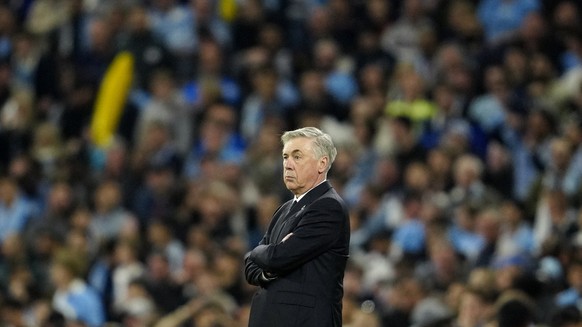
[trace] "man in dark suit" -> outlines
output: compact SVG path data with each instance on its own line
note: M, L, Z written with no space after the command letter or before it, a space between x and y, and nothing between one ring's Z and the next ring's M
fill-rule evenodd
M245 275L250 284L261 286L252 299L249 327L285 327L289 326L314 327L342 327L342 310L343 280L348 254L350 232L348 211L343 201L327 180L327 174L336 156L337 152L330 136L311 126L284 133L281 139L283 143L284 184L294 194L294 198L277 209L267 230L259 245L245 256Z

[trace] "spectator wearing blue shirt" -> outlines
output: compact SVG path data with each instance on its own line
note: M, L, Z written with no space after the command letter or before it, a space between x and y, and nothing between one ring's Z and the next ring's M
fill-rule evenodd
M425 234L426 236L425 226L419 215L422 207L421 195L416 192L408 192L404 197L403 201L404 211L404 217L400 225L396 227L392 236L392 242L396 251L401 251L402 255L418 258L422 257L425 253Z
M568 287L557 294L555 298L555 304L559 307L564 308L562 307L573 306L580 307L582 298L582 261L578 260L574 260L568 265L567 270L567 277Z
M23 232L31 218L36 215L36 206L30 201L26 199L19 189L19 187L15 180L9 177L0 178L0 245L10 234L18 234Z
M214 100L212 92L218 90L218 96L229 105L238 106L241 101L241 91L238 83L228 72L228 66L223 50L218 42L211 40L205 40L198 45L198 54L196 70L196 74L188 79L183 85L182 90L183 96L187 104L197 109L202 108L208 104L207 102Z
M327 91L331 94L333 98L341 104L345 105L351 101L358 92L358 87L357 82L351 70L350 63L342 59L341 53L337 43L331 39L321 39L313 46L313 58L315 67L324 73L325 84Z
M508 37L519 28L523 20L530 12L540 10L541 5L539 0L484 0L479 3L478 10L478 17L484 28L484 33L487 41L492 43Z
M152 24L152 28L155 35L160 38L169 51L177 58L177 72L184 74L191 71L192 57L196 50L199 42L195 27L196 25L194 17L189 9L175 0L154 0L149 14Z
M212 177L212 172L203 170L211 166L220 168L213 173L225 173L220 169L232 168L239 169L244 159L245 144L240 136L235 130L236 118L236 114L233 108L227 104L217 103L207 108L202 121L200 129L200 134L193 147L186 157L184 164L183 171L185 177L191 180L195 180L203 177L208 178Z
M241 120L241 132L246 141L253 142L259 133L261 125L266 121L274 118L285 119L292 109L298 102L299 96L295 88L291 86L285 79L281 78L275 68L270 65L267 65L256 68L252 73L251 80L253 87L251 94L245 100L242 107Z
M81 277L84 273L85 265L84 259L80 257L75 253L64 250L56 254L51 269L51 279L56 289L52 302L53 309L62 314L67 321L78 321L90 327L99 327L104 325L106 319L103 304L98 293L85 282Z

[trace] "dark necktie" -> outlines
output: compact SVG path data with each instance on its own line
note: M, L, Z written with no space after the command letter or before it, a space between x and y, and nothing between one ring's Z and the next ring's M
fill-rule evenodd
M290 209L289 212L293 211L297 205L298 201L296 200L294 200L291 206L290 205Z

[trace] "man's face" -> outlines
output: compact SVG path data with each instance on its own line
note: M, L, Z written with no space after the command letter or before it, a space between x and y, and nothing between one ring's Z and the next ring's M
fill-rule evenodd
M317 159L313 150L313 140L301 137L290 140L284 145L282 155L283 155L284 181L287 188L295 195L300 195L311 189L325 178L325 170L327 162L327 157Z

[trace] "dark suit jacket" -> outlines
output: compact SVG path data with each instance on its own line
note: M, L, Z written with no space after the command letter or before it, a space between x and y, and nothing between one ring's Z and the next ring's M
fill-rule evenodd
M348 211L342 199L327 181L310 190L292 209L292 201L283 204L275 213L266 233L258 246L245 256L245 275L248 283L262 286L253 297L250 316L249 327L285 327L289 326L314 327L340 327L342 323L343 276L349 252L349 243L350 231ZM266 282L261 276L264 272L276 275L275 279ZM292 236L284 242L280 241L292 231Z

